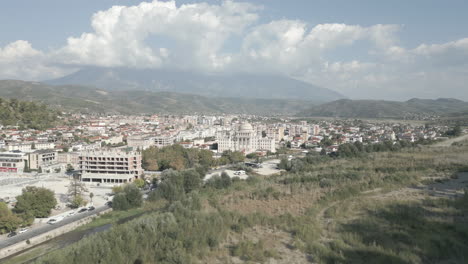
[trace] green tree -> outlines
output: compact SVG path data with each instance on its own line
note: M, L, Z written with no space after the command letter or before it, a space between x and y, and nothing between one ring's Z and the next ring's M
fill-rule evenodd
M140 207L142 205L143 201L142 195L139 189L133 184L128 184L123 187L123 191L116 194L113 200L113 208L116 210L128 210L128 209Z
M50 214L52 209L57 205L57 201L54 195L54 192L48 189L40 187L28 186L22 190L22 194L16 197L17 201L16 205L14 209L16 213L26 217L23 219L28 219L37 217L40 218L48 217Z
M83 199L83 194L88 191L87 190L84 184L77 179L75 178L70 181L70 183L68 189L68 195L70 203L69 206L72 208L77 208L81 206L86 204L86 202L84 198Z
M0 234L2 234L16 230L20 225L22 223L22 219L17 216L14 214L12 212L8 207L6 203L2 202L0 202Z
M278 168L280 169L287 170L289 167L289 163L288 159L283 157L284 158L281 158L279 165L278 163Z
M135 183L135 186L139 188L143 188L145 186L145 182L144 180L139 178L140 179L135 179L133 182L134 185Z
M74 168L71 164L67 164L66 171L68 173L70 173L74 171Z
M186 193L188 193L194 190L199 189L202 183L202 180L196 170L192 169L190 170L189 170L182 172L184 180L184 188Z

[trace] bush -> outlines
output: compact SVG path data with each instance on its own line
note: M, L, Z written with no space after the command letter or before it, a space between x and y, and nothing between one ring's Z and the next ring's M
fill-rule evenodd
M264 247L264 243L260 240L259 242L255 243L251 241L242 241L240 242L232 248L231 253L234 256L238 256L241 260L246 261L250 261L263 263L269 258L277 256L277 253L271 250L266 250Z
M221 176L216 175L211 178L206 182L206 186L218 189L225 189L230 187L232 183L232 180L226 172L222 172Z
M139 207L142 205L143 201L142 195L139 189L133 184L128 184L124 186L123 191L116 194L113 200L113 204L112 205L115 210L127 210L133 208Z

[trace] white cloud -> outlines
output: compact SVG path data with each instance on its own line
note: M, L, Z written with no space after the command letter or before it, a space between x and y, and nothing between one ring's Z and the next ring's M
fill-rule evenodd
M79 37L70 37L67 42L67 46L60 50L56 56L60 58L65 57L70 64L88 64L106 66L157 67L178 65L188 68L199 67L210 70L221 67L230 60L229 55L223 54L221 50L227 38L234 34L239 34L257 19L257 14L253 13L258 7L250 4L227 1L219 5L209 5L205 3L185 5L177 7L174 1L166 2L154 1L150 3L144 2L136 6L127 7L121 6L115 6L107 10L96 13L92 19L93 33L84 33ZM151 47L145 40L152 35L171 39L175 46L167 47Z
M67 73L70 66L77 67L88 65L107 66L122 66L144 68L179 68L197 71L223 71L236 72L241 71L283 74L336 90L354 98L375 98L402 99L409 97L422 97L455 96L468 100L468 92L465 85L468 81L468 38L440 44L422 44L412 49L401 46L398 36L401 26L379 24L367 26L340 24L327 24L309 25L303 21L284 19L258 24L259 7L249 3L226 1L216 4L198 3L177 6L175 1L154 1L131 6L114 6L106 10L98 12L92 16L91 23L93 30L67 39L66 45L54 51L45 52L34 49L29 42L20 40L0 48L0 78L41 79L53 78ZM358 46L368 54L354 53L352 49ZM340 59L338 55L343 49L348 53L345 59ZM226 50L226 45L239 46L238 50L232 47Z
M42 52L33 48L29 42L23 40L19 40L8 44L2 48L0 46L0 79L15 79L32 80L54 78L61 76L69 71L56 67L48 65L46 55Z
M377 48L382 49L396 42L396 38L394 34L399 28L395 25L377 25L369 27L363 27L355 25L337 24L320 24L308 30L306 24L300 21L286 20L280 20L256 27L245 37L243 42L242 53L239 59L240 63L246 65L240 68L249 70L260 69L268 71L273 70L295 76L307 71L312 71L319 72L321 67L328 62L325 56L326 52L332 51L341 47L353 45L356 41L361 40L367 41ZM249 64L251 68L246 68Z

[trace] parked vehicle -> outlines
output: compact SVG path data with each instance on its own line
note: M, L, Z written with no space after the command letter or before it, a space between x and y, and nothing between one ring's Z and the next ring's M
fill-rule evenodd
M58 216L58 217L50 219L47 223L50 224L54 224L63 220L64 218L64 216Z
M17 233L15 232L11 232L6 236L9 238L17 235Z
M79 210L78 213L82 213L88 211L88 209L87 208L83 208Z
M234 175L245 175L245 171L243 170L238 170L240 171L236 171L235 170Z
M112 201L109 201L105 203L106 206L111 207L112 207Z
M70 217L68 216L72 216L76 214L76 211L73 211L69 212L67 216Z
M89 208L88 206L88 211L92 211L96 209L95 208L94 206L90 206Z
M18 233L19 234L21 234L26 232L30 229L25 228L21 228Z

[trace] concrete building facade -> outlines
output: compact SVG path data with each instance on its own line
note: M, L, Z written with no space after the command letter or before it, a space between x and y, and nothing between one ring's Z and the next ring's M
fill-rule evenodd
M78 159L79 161L79 168L81 172L81 180L85 182L112 183L116 183L118 184L131 182L143 174L143 170L141 166L142 162L142 157L140 152L133 151L127 152L117 149L113 149L111 150L103 150L87 151L81 152Z
M25 166L25 165L28 161L28 157L27 154L19 152L0 152L0 172L13 173L23 173Z

